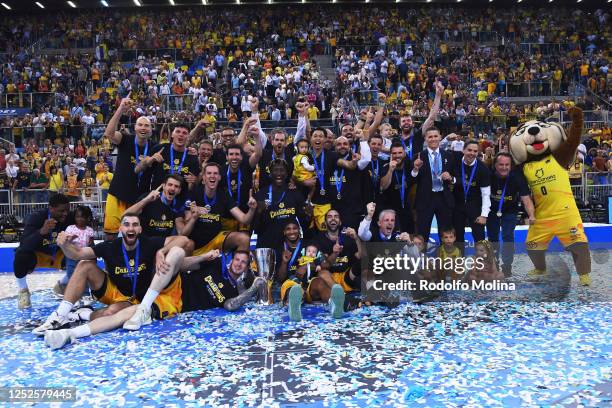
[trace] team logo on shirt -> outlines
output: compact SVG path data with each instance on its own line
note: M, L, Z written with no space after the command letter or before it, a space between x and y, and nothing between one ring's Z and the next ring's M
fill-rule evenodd
M179 159L175 159L174 162L175 165L177 165L181 162L180 161Z
M223 288L223 283L220 282L218 285L218 288L221 289Z
M54 233L53 231L51 235L54 239L55 238L57 237L58 233L54 231Z
M282 201L281 203L279 203L278 207L281 209L285 207L285 205Z
M536 170L535 175L538 178L542 178L544 174L544 172L543 168L541 168Z

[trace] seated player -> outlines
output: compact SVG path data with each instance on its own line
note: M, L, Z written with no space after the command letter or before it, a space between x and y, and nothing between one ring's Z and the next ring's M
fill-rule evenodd
M206 164L203 170L203 178L202 183L196 187L192 193L193 202L189 210L191 214L187 216L187 221L182 232L194 241L195 248L194 255L198 255L216 249L222 251L249 250L250 238L246 233L223 230L223 219L232 217L242 224L250 224L255 214L257 204L250 191L248 203L249 210L246 214L239 209L234 200L229 197L228 193L218 188L221 179L220 166L215 163L211 162Z
M60 269L64 254L57 246L57 238L59 233L65 230L67 226L74 224L73 214L69 212L69 201L67 197L60 194L51 196L47 209L40 210L29 215L26 219L24 229L19 246L16 250L13 267L19 290L18 295L18 309L31 308L30 294L26 276L36 268L51 268Z
M177 311L184 312L222 307L229 311L235 311L257 295L265 297L267 284L263 278L256 277L248 289L246 285L250 283L248 267L250 256L247 251L236 251L232 257L219 256L219 251L215 250L196 256L182 258L178 248L173 248L166 258L167 265L157 272L149 290L160 286L174 278L182 282L175 296L167 299ZM144 301L140 304L127 307L112 315L103 316L86 324L69 329L49 330L45 332L45 342L51 349L58 349L79 338L115 329L122 326L126 329L134 330L137 317L143 315L150 315L153 303ZM180 268L176 267L180 261Z
M138 215L127 213L122 217L120 228L121 237L89 247L79 248L71 242L77 237L61 232L57 240L60 247L69 258L80 261L67 285L63 299L57 309L46 319L45 323L33 330L33 334L42 335L49 330L62 328L69 324L71 319L69 315L75 304L81 297L87 284L91 288L93 296L108 307L83 316L87 320L93 320L102 316L111 316L132 305L140 303L149 304L155 303L154 317L160 319L171 316L180 311L180 305L172 300L180 296L181 279L167 280L167 274L155 274L156 270L163 272L180 266L185 255L183 248L189 243L187 237L147 237L142 234L142 229ZM151 322L151 315L140 313L134 321L131 327L137 328ZM105 271L99 268L96 263L96 258L104 258ZM176 247L171 256L170 250Z
M324 222L326 230L321 232L315 237L315 241L318 247L325 256L322 267L330 272L334 283L339 284L346 293L360 289L360 276L361 242L354 229L350 228L341 228L342 222L340 213L336 209L331 209L326 213Z
M321 270L315 274L307 275L308 267L305 265L299 269L297 260L301 254L303 243L300 237L299 226L295 220L288 220L283 230L283 241L276 251L278 258L276 276L281 285L281 300L288 305L289 318L293 321L300 321L302 317L301 312L301 306L304 295L306 302L311 303L315 301L328 302L333 318L340 318L344 312L344 291L341 286L335 283L329 271Z

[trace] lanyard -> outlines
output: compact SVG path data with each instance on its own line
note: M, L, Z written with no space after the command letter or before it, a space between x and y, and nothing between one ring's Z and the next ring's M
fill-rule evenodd
M222 276L231 283L234 288L235 288L237 284L237 280L235 280L229 272L228 261L226 260L229 258L229 262L231 262L231 257L229 257L229 255L227 258L224 252L221 253L222 261L222 266L221 264L222 270Z
M279 200L275 203L274 204L273 198L272 185L269 186L268 196L268 200L270 204L270 206L277 206L284 198L286 194L286 190L285 192L284 190Z
M241 184L241 170L242 169L238 168L237 187L237 197L236 204L240 206ZM231 198L233 198L232 190L231 187L230 178L231 174L229 166L228 166L226 178L226 180L228 192Z
M400 196L402 208L404 208L405 188L405 180L406 174L404 170L402 168L402 175L400 190ZM400 182L399 178L397 174L397 170L395 170L393 174L397 184L400 184Z
M55 260L57 249L57 244L53 244L52 242L53 238L53 232L55 231L55 227L54 230L50 232L49 237L50 241L49 248L51 249L52 253L52 262L55 262ZM48 215L47 220L51 219L51 215L49 209L48 211Z
M175 213L179 212L180 210L176 208L176 198L173 199L171 204L169 204L167 200L162 193L160 196L162 203L166 205Z
M500 216L501 216L503 203L504 203L504 199L508 182L510 177L508 176L506 179L499 202L497 215Z
M299 240L296 247L293 252L292 256L287 266L287 272L289 275L289 272L292 266L295 262L301 248L301 240ZM289 249L286 243L284 243L284 247L286 251Z
M321 190L324 190L324 181L325 183L324 176L324 160L325 162L324 154L324 150L322 150L321 153L321 161L320 168L318 164L316 156L313 151L314 164L317 176L319 180Z
M379 175L379 159L377 158L376 160L371 162L371 166L373 175L372 180L375 189L378 183ZM376 166L374 166L374 163L376 163Z
M272 151L272 160L270 161L274 161L276 158L275 153L276 152ZM283 154L281 158L284 160L285 160L285 154L283 151Z
M215 196L213 197L211 201L209 201L205 191L204 192L203 196L204 202L206 207L210 207L212 210L212 206L213 206L216 204L217 200L217 195L215 191ZM210 212L210 209L209 210Z
M122 242L122 249L124 260L125 265L128 272L128 275L132 283L132 297L135 297L136 291L136 286L138 277L139 259L140 252L139 239L136 243L134 263L134 267L133 269L130 267L129 260L125 246L125 242Z
M135 135L134 139L135 157L136 164L138 165L140 161L139 157L140 157L139 151L139 147L137 143L137 139ZM148 152L148 148L149 146L148 141L147 141L144 148L143 155L143 156L147 156ZM138 173L138 186L143 172L142 171Z
M171 145L170 150L170 174L174 174L174 149ZM181 174L182 169L187 153L187 149L185 149L183 153L182 158L179 165L178 174Z
M335 173L335 184L337 192L337 198L341 200L341 193L344 175L345 169L343 168L339 176L338 174L338 170L335 170L334 175Z
M412 161L413 153L413 137L414 129L409 136L410 142L410 146L408 150L403 137L402 139L400 136L400 140L405 151L411 161Z
M468 184L466 186L465 179L465 163L462 162L461 168L462 170L462 182L464 193L464 201L467 201L467 198L469 190L471 186L474 175L478 164L477 159L472 167L472 169Z

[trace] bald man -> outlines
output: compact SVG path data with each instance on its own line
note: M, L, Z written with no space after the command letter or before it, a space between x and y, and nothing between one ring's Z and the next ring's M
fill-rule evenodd
M115 238L118 232L122 215L128 207L135 203L140 195L151 190L151 179L152 173L150 169L137 173L134 168L147 156L152 156L159 161L163 160L160 154L152 154L156 150L154 144L150 140L152 133L152 125L148 117L138 117L134 129L135 135L130 134L121 124L121 129L117 130L122 116L126 114L132 109L133 101L129 96L123 99L106 127L105 136L114 144L118 146L118 151L116 164L115 175L120 175L120 177L115 176L111 182L105 208L104 230L107 241Z

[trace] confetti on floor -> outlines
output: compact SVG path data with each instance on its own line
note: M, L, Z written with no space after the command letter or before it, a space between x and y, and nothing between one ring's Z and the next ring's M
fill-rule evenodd
M295 323L289 321L283 308L278 305L263 307L249 305L236 313L215 310L185 314L166 321L155 322L138 332L116 331L84 339L57 351L52 351L29 332L56 307L57 302L49 289L33 293L31 311L17 311L14 298L0 299L0 348L3 352L0 379L3 386L73 386L77 388L77 406L167 406L173 404L199 406L411 406L582 406L602 407L612 405L612 352L611 339L612 303L585 298L573 280L567 300L560 302L505 302L484 301L469 303L454 300L423 305L404 303L393 309L379 306L355 310L338 320L332 319L324 306L304 306L304 321Z

